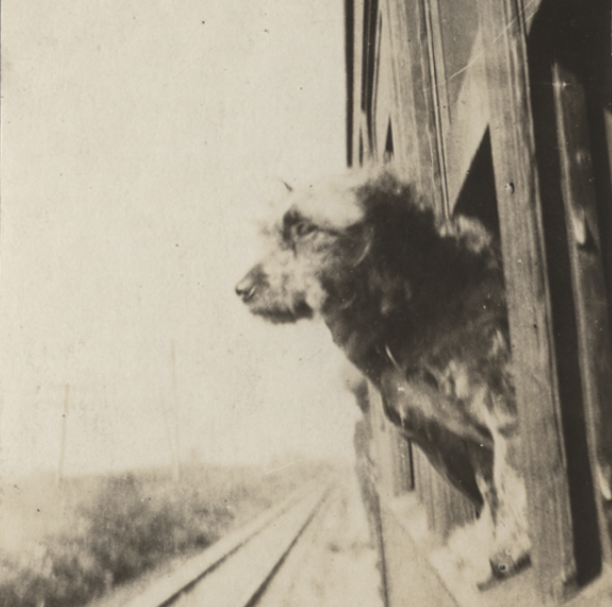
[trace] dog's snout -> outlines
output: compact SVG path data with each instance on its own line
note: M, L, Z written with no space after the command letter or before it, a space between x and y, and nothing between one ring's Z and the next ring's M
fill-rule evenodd
M252 298L256 291L256 287L253 282L248 275L236 285L235 290L237 295L242 298L245 302Z
M236 285L235 290L236 293L245 303L252 299L255 294L262 279L263 273L260 265L257 265Z

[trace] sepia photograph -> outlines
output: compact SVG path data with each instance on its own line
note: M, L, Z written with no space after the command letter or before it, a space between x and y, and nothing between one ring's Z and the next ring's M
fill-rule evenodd
M612 604L612 15L611 0L183 0L2 0L0 18L0 607L604 607Z

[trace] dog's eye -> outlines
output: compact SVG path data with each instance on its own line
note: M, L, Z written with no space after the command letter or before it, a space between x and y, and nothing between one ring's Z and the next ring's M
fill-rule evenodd
M301 238L306 236L312 233L317 230L317 227L313 224L306 222L300 222L294 227L294 231L297 236Z

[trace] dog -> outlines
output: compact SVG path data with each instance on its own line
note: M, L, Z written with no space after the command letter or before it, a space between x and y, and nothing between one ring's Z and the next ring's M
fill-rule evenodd
M342 352L381 393L386 415L423 451L433 466L480 508L478 527L487 529L488 545L478 550L487 557L475 575L478 584L514 573L529 563L530 543L526 515L526 492L521 466L521 444L514 387L501 254L495 238L477 220L464 217L446 220L435 217L430 205L413 184L400 181L390 170L355 172L300 191L288 191L288 209L279 223L268 232L269 253L236 285L236 291L252 313L275 323L295 322L302 319L322 318Z

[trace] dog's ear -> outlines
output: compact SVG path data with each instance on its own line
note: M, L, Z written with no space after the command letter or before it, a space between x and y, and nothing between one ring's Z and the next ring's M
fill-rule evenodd
M366 272L368 287L377 302L379 313L383 316L387 316L403 305L412 298L412 290L409 280L403 276L391 274L386 266L389 260L385 258L385 264L377 263L380 252L380 248L375 241L376 237L376 226L361 224L357 233L353 234L351 252L351 264L354 271Z

